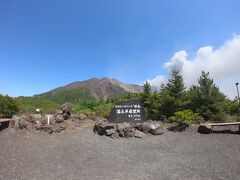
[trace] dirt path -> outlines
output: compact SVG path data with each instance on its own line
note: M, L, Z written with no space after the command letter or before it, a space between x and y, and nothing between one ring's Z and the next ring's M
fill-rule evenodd
M171 132L167 132L163 135L141 139L132 138L128 139L113 139L106 137L102 137L94 134L91 128L85 127L78 130L73 130L58 134L31 133L25 131L5 130L0 133L0 179L84 179L88 180L97 179L125 179L138 179L142 180L149 179L178 179L231 179L235 180L240 179L240 135L234 134L215 134L203 135L191 132L175 133Z

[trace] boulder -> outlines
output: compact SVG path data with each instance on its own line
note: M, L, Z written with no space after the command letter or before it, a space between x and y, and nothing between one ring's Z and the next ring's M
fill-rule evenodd
M121 123L118 123L117 126L117 130L120 137L134 137L135 132L135 128L129 123L125 122Z
M61 107L62 112L63 110L63 116L64 120L70 119L71 117L71 113L72 107L71 103L65 102L67 103L64 103Z
M145 133L149 133L150 132L149 123L148 122L144 122L141 127L141 131Z
M208 134L212 132L212 131L211 127L204 124L200 124L202 125L199 125L198 130L198 132L204 134Z
M155 121L149 120L148 121L143 123L141 128L141 132L142 131L145 133L150 133L154 135L158 135L163 134L163 129L161 125L159 125L161 124Z
M143 123L142 122L141 131L145 133L149 133L151 129L151 123L148 121Z
M100 135L105 135L113 138L126 137L124 138L133 137L142 138L146 137L146 134L144 133L150 133L154 135L158 135L163 134L163 129L161 125L158 122L154 121L150 121L142 123L126 123L128 122L119 123L117 124L108 122L106 119L99 118L98 117L94 127L94 132Z
M116 139L114 138L119 138L119 134L117 133L115 133L111 135L111 138Z
M138 130L135 130L135 132L134 136L138 138L142 138L146 137L146 134Z
M61 107L61 109L56 111L53 120L54 118L54 122L59 123L64 122L62 121L67 120L71 118L71 113L72 105L69 103L68 102L64 103Z
M144 124L140 123L137 123L133 124L134 128L140 131L142 131L142 125Z
M35 129L36 123L37 125L36 120L33 116L29 115L23 115L19 117L18 120L18 125L20 129Z
M117 133L117 132L116 128L112 128L114 129L107 129L106 132L106 136L112 136L112 135Z
M88 118L85 114L79 114L78 116L80 120L84 120Z
M39 128L37 130L45 132L49 134L53 133L53 127L49 125L45 125L47 126L42 126Z
M85 120L88 118L86 115L82 114L75 114L71 115L71 120L77 122Z
M43 125L47 125L47 118L42 118L41 122L39 121L37 121L37 123L39 126Z
M47 119L46 117L42 117L38 118L36 116L30 115L25 115L27 114L23 115L22 115L15 119L16 123L15 124L15 128L26 129L32 129L39 130L41 129L45 131L45 130L47 131L45 127L45 126L49 125L47 123Z
M63 115L60 115L58 114L54 116L54 120L56 123L60 123L64 121L64 119Z
M19 128L22 129L29 129L30 127L30 125L26 120L20 119L18 121Z
M43 126L43 119L37 119L36 122L35 129L37 129L42 126ZM45 123L44 125L46 125Z
M60 127L55 127L53 130L54 133L58 133L63 131L66 130L66 127L58 126Z
M161 127L158 128L154 130L152 130L149 132L153 135L160 135L164 133L163 128Z
M116 124L111 123L104 121L97 121L94 126L94 132L99 134L100 135L106 135L108 134L106 133L111 134L111 132L113 132L113 130L111 131L107 131L107 130L115 129L116 132Z

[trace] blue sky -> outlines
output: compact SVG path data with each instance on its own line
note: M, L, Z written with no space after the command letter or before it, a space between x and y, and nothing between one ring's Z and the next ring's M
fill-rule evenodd
M222 46L225 41L240 33L240 0L234 0L198 0L120 0L90 0L80 1L44 0L38 1L28 0L0 0L0 93L15 96L23 95L28 96L46 91L76 81L84 80L94 77L106 77L115 78L124 82L141 84L147 79L153 79L159 75L166 76L170 71L164 67L164 63L169 61L175 53L181 50L186 50L190 58L194 57L197 50L202 47L210 45L217 48Z

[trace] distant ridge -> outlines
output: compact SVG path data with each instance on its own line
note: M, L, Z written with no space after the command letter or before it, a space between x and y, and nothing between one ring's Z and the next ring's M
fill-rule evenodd
M121 82L115 79L107 78L93 78L88 80L82 81L74 82L62 87L57 88L45 93L40 94L33 96L36 97L47 98L47 99L59 102L68 101L77 101L83 99L88 99L105 100L115 95L116 95L129 92L142 92L143 88L142 86L133 84L129 84Z

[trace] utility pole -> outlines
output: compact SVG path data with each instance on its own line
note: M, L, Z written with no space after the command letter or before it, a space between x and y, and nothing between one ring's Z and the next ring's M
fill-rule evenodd
M1 109L1 100L0 103L0 120L2 118Z
M238 87L239 83L236 83L237 92L238 98L238 102L240 102L239 99L240 101L239 96L239 88Z
M240 103L239 92L239 88L238 87L239 83L237 81L236 85L237 91L237 93L238 97L237 95L238 99L238 109L237 116L237 120L239 120L239 115L240 107Z

